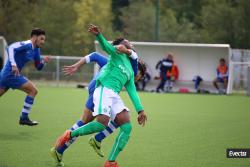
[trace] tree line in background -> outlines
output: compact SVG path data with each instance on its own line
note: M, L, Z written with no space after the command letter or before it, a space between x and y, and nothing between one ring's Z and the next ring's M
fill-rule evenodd
M62 55L82 55L94 50L94 44L93 46L94 37L86 31L89 23L93 23L99 26L102 30L107 39L111 40L119 36L123 36L132 41L148 41L198 43L229 43L232 48L250 48L250 4L248 0L132 0L76 0L72 1L64 0L7 0L0 0L0 35L2 35L7 39L8 43L21 40L28 39L30 31L33 27L40 27L46 30L46 44L43 50L43 54ZM157 20L158 13L158 24L156 24Z

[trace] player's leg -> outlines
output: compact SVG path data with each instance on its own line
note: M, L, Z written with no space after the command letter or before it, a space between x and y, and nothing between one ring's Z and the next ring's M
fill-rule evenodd
M106 167L117 166L118 166L116 159L121 151L123 150L127 143L130 137L130 134L132 130L132 126L130 122L130 117L129 113L125 108L123 111L116 115L115 119L115 123L120 126L120 131L118 135L112 148L112 150L108 158L108 162L107 160L104 166Z
M102 86L99 87L94 90L94 109L93 116L96 116L96 121L91 122L71 132L70 130L66 131L61 140L57 142L56 146L61 146L67 142L72 138L80 136L82 136L95 133L100 132L104 130L108 124L110 117L111 113L112 99L113 101L112 97L115 93L113 91Z
M92 114L92 111L87 108L84 108L84 110L80 120L79 120L69 129L72 131L78 129L78 128L83 126L83 125L88 123L92 121L93 121L94 118ZM72 144L76 141L77 137L73 138L64 144L63 146L56 148L56 151L61 154L63 154L66 149ZM59 138L58 140L60 140Z
M227 88L228 82L228 78L226 77L224 77L223 80L223 84L225 91Z
M20 75L19 82L23 83L18 89L26 93L27 95L24 101L24 106L23 106L21 114L19 123L20 125L24 125L33 126L38 124L39 123L35 121L31 121L29 118L29 114L33 105L36 94L37 96L38 91L35 85L30 81L26 78L21 76Z
M164 90L165 84L167 79L166 76L166 74L161 74L161 80L157 88L157 92L159 92L160 88L163 92Z
M115 122L111 121L110 121L106 129L103 131L99 133L94 136L95 140L99 142L103 142L101 141L103 140L115 131L118 127L118 126Z
M75 138L71 138L68 142L65 143L61 146L56 146L51 148L51 155L55 160L58 166L62 166L65 164L62 162L63 158L63 154L66 149L77 140L77 137L73 137ZM79 120L69 129L72 131L81 127L86 123L90 122L95 118L92 115L92 111L87 108L85 108L80 120ZM65 136L61 135L57 140L58 141L63 140L61 139Z
M5 78L1 76L1 72L0 75L0 97L8 91L9 87L6 83L6 79Z
M213 82L214 87L218 90L219 90L218 83L217 85L218 79L219 78L215 78Z
M60 139L61 140L58 140L55 146L57 147L61 147L62 146L73 138L80 136L83 136L99 132L105 129L107 127L104 125L107 125L110 118L111 117L105 116L107 115L99 114L101 115L97 115L96 118L97 121L93 121L73 131L67 130Z
M105 130L102 130L104 131L98 133L94 136L93 136L89 139L89 143L93 148L97 154L101 157L104 157L104 154L102 150L101 149L101 144L102 140L103 140L115 131L118 127L118 125L112 121L111 120Z
M76 122L70 129L72 131L77 129L85 124L89 123L89 122L93 121L94 117L93 118L92 112L94 109L93 96L93 92L89 92L89 96L85 105L85 106L82 116L81 114L81 119ZM69 142L65 143L62 147L57 148L57 151L61 154L63 154L66 149L78 138L76 137L74 138L72 138Z

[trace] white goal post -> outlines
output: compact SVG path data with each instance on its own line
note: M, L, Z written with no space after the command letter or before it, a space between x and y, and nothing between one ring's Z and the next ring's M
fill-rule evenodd
M174 63L178 66L179 70L179 78L178 83L183 86L183 83L185 86L189 85L189 89L192 90L193 86L192 80L195 75L200 75L207 84L210 85L211 92L217 91L213 88L212 83L216 76L216 69L218 65L220 58L224 58L227 62L230 69L231 52L230 45L226 44L207 44L185 43L172 43L150 42L131 42L135 47L138 54L147 64L149 68L152 78L159 75L159 71L155 70L155 66L159 60L160 60L169 52L173 53L174 57ZM95 43L96 51L99 52L104 53L99 46L97 41ZM152 81L154 88L157 86L158 82ZM228 86L227 93L230 93L229 88ZM229 75L229 81L230 79L231 75ZM187 83L187 85L184 84Z

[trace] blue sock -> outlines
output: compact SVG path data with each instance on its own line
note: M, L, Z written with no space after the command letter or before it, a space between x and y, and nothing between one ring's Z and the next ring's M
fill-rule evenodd
M24 104L21 115L21 117L20 115L21 119L27 119L32 107L34 101L34 97L29 96L27 95L25 99Z
M63 154L66 149L73 143L76 141L77 137L73 138L68 142L66 143L61 147L58 147L57 150L58 153ZM76 122L70 129L72 131L84 125L84 123L80 120Z
M100 142L108 136L113 133L114 130L118 128L118 124L117 126L112 120L111 123L110 121L108 127L106 127L106 129L101 132L100 132L97 134L95 136L96 141Z

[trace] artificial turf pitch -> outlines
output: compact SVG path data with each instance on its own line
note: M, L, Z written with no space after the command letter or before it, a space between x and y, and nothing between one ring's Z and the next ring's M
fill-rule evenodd
M197 95L140 93L141 100L148 115L148 121L145 127L140 127L136 121L136 114L127 94L124 91L121 95L125 103L131 110L131 116L133 127L132 135L128 144L118 157L118 161L121 167L245 167L250 166L250 159L230 159L226 158L226 148L250 148L250 98L242 95L218 96L220 95ZM36 127L19 126L18 121L25 94L20 91L10 91L0 98L0 167L51 167L55 166L54 162L48 152L58 136L63 133L66 129L71 127L80 116L87 96L87 91L82 89L70 88L39 87L39 93L35 101L30 117L34 120L38 120L41 123ZM70 167L99 167L103 166L117 134L117 131L103 142L102 146L105 153L105 158L99 158L88 144L89 135L81 137L65 152L64 157L65 166Z

